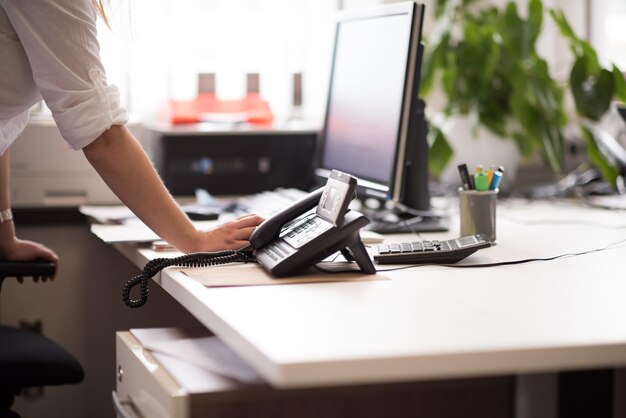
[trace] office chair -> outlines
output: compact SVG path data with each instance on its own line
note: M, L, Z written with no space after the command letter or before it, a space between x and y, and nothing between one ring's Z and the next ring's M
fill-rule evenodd
M36 332L4 326L0 325L0 418L19 418L18 414L10 410L15 396L20 394L23 388L80 383L84 375L82 368L76 359L69 353L51 340ZM55 264L44 261L19 262L0 260L0 289L5 278L14 277L21 282L24 277L32 277L36 282L40 278L45 279L53 276L55 272Z

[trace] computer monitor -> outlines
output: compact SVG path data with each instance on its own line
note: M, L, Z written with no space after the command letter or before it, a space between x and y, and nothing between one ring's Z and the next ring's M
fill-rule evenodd
M359 183L359 194L400 203L410 208L424 211L429 209L430 203L428 186L426 129L424 119L424 102L418 98L422 46L420 40L425 6L414 2L392 4L364 10L344 11L337 20L326 115L320 141L317 175L325 179L332 168L357 176Z

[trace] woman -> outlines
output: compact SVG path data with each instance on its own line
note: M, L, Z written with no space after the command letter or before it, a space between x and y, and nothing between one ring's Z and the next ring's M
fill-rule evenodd
M127 113L119 104L119 93L115 86L107 84L105 72L100 60L96 29L97 12L102 10L100 0L93 3L89 0L0 0L0 113L0 259L23 260L42 258L58 263L58 257L52 250L39 243L17 239L9 206L9 147L25 127L28 117L28 110L42 98L50 109L59 129L71 148L82 151L90 163L113 191L141 220L163 239L184 252L207 251L242 248L248 244L248 238L262 219L254 215L245 216L206 232L197 230L169 194L144 151L126 127Z

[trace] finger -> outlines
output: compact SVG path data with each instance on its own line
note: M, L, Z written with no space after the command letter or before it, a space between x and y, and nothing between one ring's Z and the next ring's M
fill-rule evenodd
M239 220L247 218L254 216L258 216L258 215L250 213L249 214L245 214L237 217L237 218L234 219Z
M257 215L252 215L241 218L239 218L233 221L233 223L236 227L240 228L253 227L257 226L263 222L264 220L263 218Z
M52 250L46 249L44 258L52 262L56 265L58 265L59 261L59 259L57 255Z
M256 228L255 226L251 226L253 227L248 227L239 229L235 231L234 235L234 239L239 240L248 240L249 238Z
M35 258L40 258L51 262L55 264L56 265L58 264L59 260L58 256L51 250L45 247L41 246L42 247L38 247L36 253Z

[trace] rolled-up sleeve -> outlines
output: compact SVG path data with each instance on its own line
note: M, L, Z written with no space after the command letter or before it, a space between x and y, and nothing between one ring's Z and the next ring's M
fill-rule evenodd
M90 0L4 0L3 6L21 42L28 57L36 86L51 111L61 133L73 149L80 149L89 144L112 125L121 125L127 123L127 111L120 106L119 92L115 86L107 83L106 74L100 59L96 25L96 12Z

